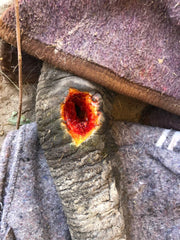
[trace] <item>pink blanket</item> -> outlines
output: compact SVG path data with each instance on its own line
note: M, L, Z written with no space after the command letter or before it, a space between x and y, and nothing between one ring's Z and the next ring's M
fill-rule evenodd
M114 1L96 0L89 1L69 0L65 1L59 0L54 1L44 0L20 0L20 16L22 36L22 46L24 51L63 70L69 71L79 76L98 83L120 93L134 97L177 114L180 114L180 84L179 71L180 67L179 34L179 24L180 14L178 0L157 0L153 1L149 0L112 0ZM15 35L15 26L14 9L11 8L2 15L0 22L0 37L14 45L16 44Z

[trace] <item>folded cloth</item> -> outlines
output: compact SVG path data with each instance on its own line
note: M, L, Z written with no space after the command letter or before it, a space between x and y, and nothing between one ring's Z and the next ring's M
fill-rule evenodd
M124 212L126 235L127 239L136 240L136 239L151 240L157 239L160 240L178 240L180 235L180 215L178 210L180 203L180 194L179 190L180 178L180 132L166 129L154 128L130 123L118 122L114 122L111 130L117 145L118 149L111 161L113 173L116 177L116 185L120 198L120 205ZM36 122L23 126L17 131L11 132L5 139L1 154L0 163L0 178L1 228L0 239L7 240L13 239L24 240L63 240L71 239L58 195L49 172L46 161L38 141ZM97 239L93 237L90 239Z
M57 193L47 165L46 160L40 147L38 140L36 123L30 123L32 124L22 126L20 130L9 133L4 142L2 149L0 161L0 196L1 210L0 214L1 220L1 226L0 239L36 240L34 239L43 240L66 240L71 239L68 229L65 216L62 209L61 202Z
M180 114L180 90L179 65L180 61L179 42L179 27L180 13L178 0L143 0L114 0L110 1L100 0L86 1L72 0L63 1L61 0L54 1L42 0L20 0L20 15L22 38L22 49L29 54L50 63L54 66L77 75L88 80L94 81L117 92L128 95L177 114ZM0 37L11 44L16 45L15 22L14 8L10 7L2 16L0 20Z
M121 200L124 214L126 229L126 233L127 239L134 240L180 240L180 214L179 210L180 202L180 193L179 189L180 179L180 132L168 129L154 128L131 123L115 122L112 129L114 137L118 146L118 151L112 162L116 176L119 176L119 181L117 181L118 188L121 193Z

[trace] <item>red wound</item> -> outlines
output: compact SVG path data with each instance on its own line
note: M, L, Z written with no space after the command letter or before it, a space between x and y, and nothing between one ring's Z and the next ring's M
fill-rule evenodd
M98 103L92 100L92 96L90 93L86 92L82 92L75 89L70 88L69 93L64 102L61 106L61 116L68 132L77 146L79 145L89 137L98 128L99 124L100 114L98 111Z

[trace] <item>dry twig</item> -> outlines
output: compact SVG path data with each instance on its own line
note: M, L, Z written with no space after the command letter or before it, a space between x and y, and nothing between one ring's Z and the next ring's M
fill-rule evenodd
M18 113L18 117L16 127L18 130L20 123L22 108L22 62L21 45L21 39L20 30L19 13L19 7L18 0L14 0L15 7L16 23L16 38L17 42L18 58L18 74L19 90L19 102Z
M19 89L17 85L3 72L0 70L0 74L8 80L9 80L9 81L19 92Z

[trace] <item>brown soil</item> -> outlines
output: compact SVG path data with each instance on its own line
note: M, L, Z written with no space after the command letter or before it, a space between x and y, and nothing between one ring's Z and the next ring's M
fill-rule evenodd
M0 149L1 149L3 141L6 136L11 130L15 130L16 126L9 122L10 119L12 119L12 113L18 111L18 90L4 77L0 74ZM27 84L23 86L23 106L22 113L25 117L31 121L31 122L35 120L34 106L35 106L36 85L37 84Z

